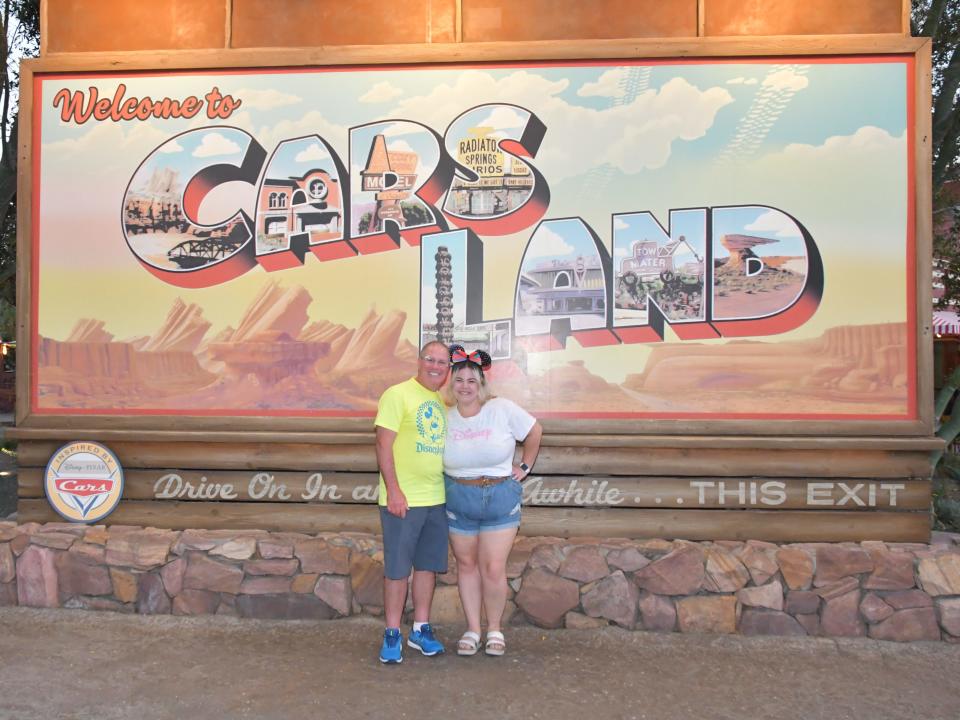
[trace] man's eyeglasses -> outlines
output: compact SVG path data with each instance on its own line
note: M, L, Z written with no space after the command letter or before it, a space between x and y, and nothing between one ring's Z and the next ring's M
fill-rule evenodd
M431 356L420 356L420 360L427 364L440 365L449 365L449 358L445 357L439 358L435 358Z

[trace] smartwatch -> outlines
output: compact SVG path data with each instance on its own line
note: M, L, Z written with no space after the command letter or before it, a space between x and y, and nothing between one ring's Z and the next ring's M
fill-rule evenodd
M525 463L526 462L521 462L519 466L519 467L525 474L529 474L530 470L530 466Z

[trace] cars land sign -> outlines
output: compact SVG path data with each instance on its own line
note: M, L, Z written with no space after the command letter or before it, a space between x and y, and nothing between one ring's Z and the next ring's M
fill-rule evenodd
M116 456L103 445L92 442L72 442L59 449L51 458L46 467L44 478L45 495L55 511L69 521L83 523L93 523L103 519L113 511L121 498L123 487L123 471Z

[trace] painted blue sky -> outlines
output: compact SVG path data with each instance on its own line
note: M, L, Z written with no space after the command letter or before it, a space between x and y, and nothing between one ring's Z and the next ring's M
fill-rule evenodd
M41 79L41 209L42 261L71 267L90 261L83 242L68 246L45 241L80 223L117 253L112 264L126 266L130 259L117 218L124 191L140 163L169 139L185 131L210 126L224 140L219 153L205 156L220 162L238 162L243 135L236 128L251 134L270 154L283 140L317 134L325 139L346 165L365 162L371 131L350 156L350 128L405 119L424 124L441 135L469 109L492 103L528 108L546 125L546 134L532 164L544 175L551 194L545 219L582 217L612 250L612 215L648 211L666 226L670 209L743 205L779 207L805 224L823 256L828 275L822 313L802 329L817 334L819 316L860 321L866 307L877 322L900 321L906 285L900 293L906 239L907 159L906 122L907 64L900 58L879 62L834 62L826 58L821 62L782 61L575 65L366 70L123 76ZM59 88L87 91L93 84L108 98L123 81L129 97L201 97L214 86L244 102L228 120L183 119L65 124L51 101ZM715 217L715 232L770 233L781 241L765 248L778 254L802 254L796 237L782 236L765 209ZM484 238L490 256L515 273L533 226L510 235ZM851 288L830 278L871 262L871 273L890 272L878 297L854 296ZM183 138L182 152L159 155L151 161L179 168L185 177L197 165L199 144ZM421 165L432 166L437 154L431 132L392 136L421 154ZM512 306L511 288L484 296L495 316ZM567 246L576 247L578 237L561 222L547 227ZM294 157L281 158L291 176L311 168ZM248 211L253 203L253 189L238 187ZM418 275L402 279L414 297ZM98 264L111 264L109 253L98 253ZM474 125L470 117L454 135Z

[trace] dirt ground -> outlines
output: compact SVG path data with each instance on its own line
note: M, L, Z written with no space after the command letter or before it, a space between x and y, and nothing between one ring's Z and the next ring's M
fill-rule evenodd
M408 649L402 666L381 666L376 658L381 625L373 619L315 622L131 616L102 612L0 608L0 718L21 720L83 718L189 719L254 718L511 718L565 720L732 718L752 720L897 718L956 719L960 713L960 646L937 643L895 644L864 640L753 638L629 632L611 628L600 631L544 631L531 627L510 628L505 658L443 656L426 659ZM459 628L439 628L439 635L452 646Z

